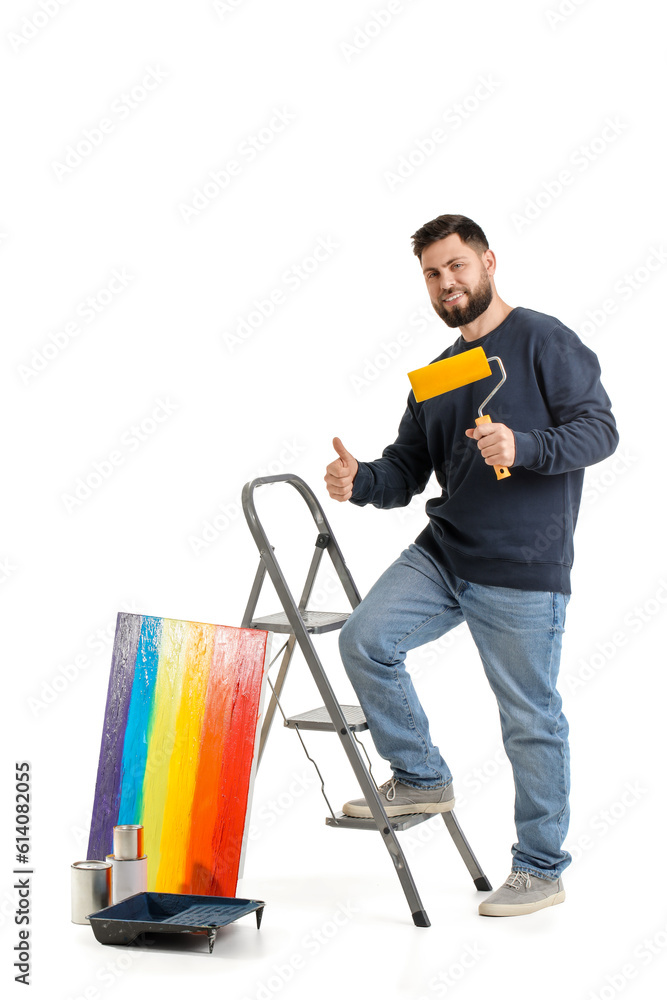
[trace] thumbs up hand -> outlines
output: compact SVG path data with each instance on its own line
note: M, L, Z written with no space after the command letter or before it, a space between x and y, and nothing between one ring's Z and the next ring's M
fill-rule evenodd
M358 470L358 462L346 449L339 437L333 437L333 445L339 457L326 467L326 474L324 478L329 495L334 499L343 502L349 499L352 494L354 479Z

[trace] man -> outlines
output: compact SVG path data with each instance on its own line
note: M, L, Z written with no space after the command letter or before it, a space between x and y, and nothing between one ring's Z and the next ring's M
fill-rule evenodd
M460 330L460 337L434 361L478 347L502 360L508 379L488 404L492 422L474 427L478 407L501 378L494 363L491 376L419 403L411 392L395 439L375 462L357 462L337 437L332 440L339 457L327 466L325 481L332 499L385 508L407 505L434 473L443 494L425 503L429 524L380 577L340 630L341 658L365 714L377 751L390 762L393 777L379 788L388 815L449 811L454 805L452 774L430 736L428 721L404 664L406 653L466 621L498 703L504 746L514 773L517 841L512 848L512 871L504 884L478 907L482 915L520 915L564 901L562 873L572 858L562 847L569 823L569 761L568 726L556 686L573 554L573 539L585 468L606 458L617 448L618 436L596 356L557 318L503 302L495 288L496 259L480 226L462 215L442 215L413 234L413 251L420 261L433 308L448 326ZM364 798L343 805L348 816L371 816ZM510 468L510 477L497 479L492 465Z

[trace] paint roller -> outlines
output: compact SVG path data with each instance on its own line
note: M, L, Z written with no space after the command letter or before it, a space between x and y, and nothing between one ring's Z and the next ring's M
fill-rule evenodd
M495 355L487 359L482 347L478 347L436 362L408 373L416 401L420 402L487 377L492 374L489 362L494 361L498 363L502 377L500 381L478 408L478 416L475 421L476 425L492 422L489 415L483 413L484 408L506 380L506 373L501 359ZM507 478L511 475L508 468L501 466L494 466L497 479Z

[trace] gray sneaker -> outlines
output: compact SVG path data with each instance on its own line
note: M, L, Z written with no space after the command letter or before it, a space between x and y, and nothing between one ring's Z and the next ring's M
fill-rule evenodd
M453 810L455 802L452 783L446 787L432 788L415 788L404 784L393 777L377 788L386 813L390 817L414 813L443 813ZM372 812L363 797L346 802L341 809L346 816L361 818L372 818Z
M561 877L555 880L542 879L521 870L512 872L503 885L479 905L479 914L491 916L509 916L527 914L542 908L552 906L564 901L565 893Z

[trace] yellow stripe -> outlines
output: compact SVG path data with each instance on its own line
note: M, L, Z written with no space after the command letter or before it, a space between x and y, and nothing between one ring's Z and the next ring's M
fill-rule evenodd
M143 787L143 807L144 847L148 860L148 872L147 887L150 892L156 889L156 877L160 862L161 836L165 804L167 797L170 766L176 731L176 723L181 696L183 673L180 662L188 630L188 623L164 618L157 674L154 703L149 736Z
M189 839L192 805L196 781L200 743L200 733L204 718L207 688L215 637L215 626L189 622L189 632L183 648L180 671L183 678L182 694L175 723L176 738L170 760L166 796L162 818L163 837L161 842L160 861L156 879L156 891L188 891L189 875L186 871L186 858Z

